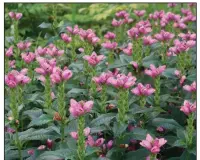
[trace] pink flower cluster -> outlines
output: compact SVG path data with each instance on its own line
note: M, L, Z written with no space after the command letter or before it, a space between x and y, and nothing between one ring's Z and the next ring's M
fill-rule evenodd
M144 71L146 75L148 75L153 78L155 78L161 74L163 73L161 72L164 72L166 68L166 66L165 65L161 66L160 65L157 69L152 63L150 66L150 69L145 69L145 71Z
M17 47L21 50L28 50L31 45L31 42L27 41L25 42L19 42L17 45Z
M109 84L108 79L111 77L113 77L113 73L109 71L107 72L100 73L102 74L97 77L93 77L92 80L96 83L100 85L105 84Z
M118 44L117 42L108 42L110 41L103 43L102 42L101 46L107 49L112 50L116 49L116 48Z
M150 87L152 86L150 84L146 84L145 87L142 83L138 83L137 87L131 90L132 93L138 96L148 96L154 93L155 91L155 89Z
M28 71L29 70L25 68L23 69L19 72L17 70L13 70L6 75L5 76L5 82L8 87L13 88L17 87L17 85L23 85L27 84L32 80L27 76L26 75Z
M86 143L88 145L92 147L98 147L102 146L105 140L104 138L99 138L95 141L91 135L89 135L87 140Z
M187 85L183 86L183 89L189 92L196 92L196 82L194 81L191 85Z
M58 67L54 67L51 76L50 74L51 81L53 84L57 84L63 82L61 81L66 81L70 79L72 76L72 71L70 70L66 67L65 66L63 70L60 70L62 69Z
M152 38L151 36L144 36L143 39L143 43L146 47L147 46L151 45L157 42L157 40Z
M162 19L165 14L166 13L162 10L160 11L156 11L152 14L149 14L149 18L154 20L158 20Z
M59 50L54 44L50 44L46 50L46 53L51 56L60 56L64 54L64 50Z
M195 46L196 45L196 41L192 40L185 41L184 39L184 41L180 41L177 39L175 39L174 42L174 46L169 48L168 53L167 51L167 56L173 56L189 50L191 48Z
M10 18L14 20L18 20L22 18L23 14L22 16L22 13L13 12L9 12L9 14Z
M53 69L56 65L56 59L54 58L50 60L46 59L42 57L38 57L35 59L39 62L40 68L36 68L35 71L40 74L44 76L48 74L51 74L53 71Z
M112 22L112 26L117 27L118 27L124 24L128 24L133 22L133 19L128 17L131 15L128 15L130 14L125 11L126 10L121 10L123 11L120 11L115 14L117 18L121 18L119 20L113 19Z
M43 56L47 54L47 48L46 47L42 48L40 45L35 51L36 56Z
M76 100L72 99L70 101L70 106L69 111L73 117L78 117L87 113L91 111L92 108L94 103L93 101L89 101L85 102L83 101L77 102Z
M67 43L70 43L72 40L72 38L65 33L62 33L61 36L62 40Z
M187 100L185 100L183 106L181 106L180 110L183 112L187 115L188 115L196 111L196 102L192 103Z
M152 31L151 24L148 20L144 21L141 21L137 23L136 22L136 26L131 28L131 29L127 31L128 36L132 39L136 39L143 35L150 33Z
M139 17L141 17L147 12L144 10L134 10L135 15Z
M7 56L5 57L11 57L13 54L13 46L9 47L6 51L5 55Z
M79 31L80 38L83 40L85 40L90 43L94 45L98 43L100 40L96 35L94 31L91 29L85 30L81 28Z
M111 32L107 32L104 36L104 38L109 39L107 40L112 40L116 38L116 37L115 33Z
M155 38L159 41L165 42L171 40L173 38L174 38L175 35L173 33L167 32L163 30L161 30L161 32L157 34L154 35Z
M123 52L129 56L131 56L133 52L132 47L132 43L128 43L127 47L123 48L122 49Z
M66 27L67 31L72 35L76 35L79 34L79 29L78 25L75 25L74 28L73 28L69 26Z
M147 134L146 139L147 140L142 140L140 143L140 145L144 147L150 151L151 153L156 154L160 152L160 148L168 141L163 138L158 139L158 138L153 139L153 137L149 134Z
M25 52L27 53L22 53L21 56L25 63L29 64L35 59L36 55L32 52Z
M88 55L83 56L83 59L87 60L88 62L91 66L95 66L104 59L107 58L103 55L99 55L99 57L94 51L90 56Z
M84 134L87 138L89 136L91 129L88 127L84 129ZM70 134L73 139L77 140L78 138L78 133L76 132L71 132Z
M123 88L127 89L131 87L135 84L136 79L137 78L131 75L133 74L129 73L127 76L124 74L118 74L115 76L111 77L108 79L108 83L112 85L117 88Z

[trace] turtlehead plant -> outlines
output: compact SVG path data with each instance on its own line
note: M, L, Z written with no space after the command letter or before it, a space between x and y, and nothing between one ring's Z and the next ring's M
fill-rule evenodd
M196 14L197 8L196 3L156 3L104 4L100 3L92 4L62 3L47 4L43 3L33 4L24 3L19 4L5 3L5 42L4 47L5 75L4 90L5 104L4 108L5 118L5 160L12 160L116 160L169 160L182 159L195 160L196 156L197 100L197 43Z

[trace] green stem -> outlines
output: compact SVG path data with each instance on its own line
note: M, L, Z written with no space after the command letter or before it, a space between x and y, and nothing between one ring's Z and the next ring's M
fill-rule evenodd
M75 45L75 36L72 37L71 47L72 51L72 56L71 54L72 58L72 61L75 61L76 59L76 55L75 48L76 50Z
M20 160L22 160L22 154L21 147L22 149L21 143L19 139L18 130L17 124L15 126L16 134L16 138L15 142L16 140L16 145L18 149L19 159Z
M157 76L154 80L154 85L156 90L154 98L156 106L159 107L160 107L160 76Z
M9 69L9 59L6 55L5 57L5 73L8 73Z
M145 96L141 96L140 99L140 107L144 108L146 103L146 97Z
M18 112L17 102L16 95L16 88L10 88L10 106L14 120L18 120L19 115Z
M156 160L156 158L157 154L151 154L150 156L150 160Z
M15 43L18 43L19 39L18 34L19 36L18 29L18 21L14 21L14 37Z
M58 109L59 115L60 115L62 119L61 124L61 141L64 142L65 136L64 129L65 125L65 121L66 117L65 118L66 113L65 108L65 98L64 100L65 96L64 97L65 93L65 84L66 83L62 82L58 85L58 97L57 101L58 105Z
M120 123L124 123L126 120L126 112L128 112L129 108L128 99L129 91L122 88L120 90L119 88L118 97L118 116Z
M51 107L52 100L51 97L51 83L49 75L46 76L45 85L45 108L46 108L50 109Z
M187 120L187 125L186 129L187 135L186 142L188 147L191 148L193 140L194 126L193 127L194 121L194 114L192 114L194 113L190 114Z
M101 111L102 113L106 113L106 108L107 94L107 85L105 84L102 85L101 96Z
M84 116L80 116L79 118L78 116L78 138L77 143L78 147L77 152L79 160L84 160L85 156L85 138L84 133L85 121Z

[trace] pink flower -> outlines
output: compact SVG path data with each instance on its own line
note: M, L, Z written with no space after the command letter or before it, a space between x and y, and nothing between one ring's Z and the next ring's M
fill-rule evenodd
M79 32L80 38L83 40L85 40L89 42L89 43L94 45L100 41L100 39L96 36L95 32L91 29L86 30L80 29Z
M21 19L22 15L22 13L10 12L9 11L9 16L12 18L10 19L17 20Z
M182 38L182 40L196 40L196 34L195 33L191 33L189 32L187 33L183 34L185 33L180 33L178 36Z
M174 7L178 4L175 3L168 3L168 7Z
M25 42L19 42L17 45L17 47L21 50L25 50L29 49L30 45L31 47L31 42L27 42L29 41Z
M158 34L155 34L154 37L159 41L167 41L171 40L174 36L175 35L169 32L167 32L163 30L160 30L162 31Z
M129 15L125 10L121 10L123 11L120 11L115 14L116 16L116 17L120 18L124 18L124 19L129 17Z
M188 115L196 111L196 102L192 103L187 100L186 101L185 99L184 104L185 105L181 106L180 110L186 114L187 115Z
M145 74L146 74L152 77L153 78L157 77L158 76L163 72L165 71L166 67L165 65L161 66L160 65L157 69L152 63L150 66L150 69L145 69Z
M118 45L117 42L104 42L106 43L102 43L101 46L107 49L112 50L116 49L117 45Z
M138 69L138 67L139 67L137 62L133 61L132 61L129 63L133 65L132 66L136 69Z
M87 138L89 136L91 129L88 127L84 129L84 134ZM78 133L76 132L71 132L70 134L73 139L77 140L78 138Z
M54 92L51 92L51 96L52 100L56 98Z
M84 102L82 101L78 102L73 99L71 99L70 102L70 106L69 110L72 116L77 117L78 117L85 114L86 113L90 112L91 108L92 110L93 104L95 102L91 101Z
M181 75L180 82L181 87L186 79L186 76L184 74L182 77Z
M152 14L149 15L149 18L152 19L156 20L161 19L162 19L165 14L164 10L160 10L162 11L156 11Z
M11 60L10 62L9 60L9 67L12 68L16 68L15 63L16 61L15 60Z
M157 42L157 40L152 38L151 36L146 36L148 37L143 37L143 44L146 45L151 45Z
M124 53L130 56L131 56L133 52L132 49L132 43L128 43L128 46L127 47L122 49Z
M67 35L68 34L62 33L61 36L62 40L67 43L70 43L72 40L72 38Z
M147 134L146 139L147 140L142 140L140 143L140 145L144 147L150 151L151 153L156 154L160 152L160 148L168 141L163 138L157 139L159 138L153 139L150 134Z
M98 147L102 146L105 140L106 139L100 138L95 141L94 141L93 137L89 135L87 140L86 143L88 145L92 147L95 147L93 146Z
M4 54L8 57L11 57L13 54L13 47L12 46L7 49L9 50L6 50L6 54Z
M135 15L139 17L143 16L146 12L145 10L134 10Z
M6 75L5 76L5 82L7 86L11 88L15 88L17 86L17 82L16 75L13 73L11 72Z
M48 46L50 47L48 49L47 47L46 53L51 56L60 56L64 54L64 50L60 50L55 46L52 44Z
M51 73L50 77L53 84L57 84L63 81L68 80L72 77L72 71L70 70L66 67L65 66L64 70L62 70L58 67L54 67L52 71L52 75Z
M36 68L35 71L40 74L46 76L44 75L51 74L53 71L53 69L56 65L56 59L54 58L50 60L40 57L37 57L36 59L39 63L40 64L40 68Z
M117 27L121 26L123 24L123 20L116 21L118 20L114 19L112 21L112 26Z
M47 52L47 48L43 48L40 46L35 50L35 54L38 56L44 56Z
M83 59L87 60L88 62L91 66L95 66L104 59L105 59L105 56L103 55L99 55L99 56L94 52L89 56L87 55L83 56Z
M191 85L187 85L183 86L183 89L189 92L196 92L196 82L194 81Z
M79 48L78 50L82 53L84 53L84 48Z
M191 10L189 9L187 9L181 8L181 12L186 16L192 14Z
M109 40L115 39L116 37L115 33L111 32L107 32L104 36L104 38L108 39Z
M160 132L164 132L166 130L162 127L160 126L158 127L157 127L156 131Z
M131 87L135 84L136 78L133 76L132 75L130 72L127 76L124 74L119 74L115 77L111 77L108 79L108 83L112 85L117 88L123 88L127 89Z
M53 140L49 139L48 138L46 144L48 149L52 149L53 145Z
M108 150L112 148L113 144L113 140L112 140L108 141L108 143L106 145Z
M26 152L30 155L34 155L34 149L31 149Z
M138 28L133 27L132 29L131 27L131 29L127 31L128 36L132 39L137 39L139 36L139 32Z
M113 73L109 71L107 72L100 73L102 74L97 77L93 77L92 79L95 83L100 84L108 84L108 79L113 76Z
M39 150L43 150L47 147L44 145L39 146L37 149Z
M179 79L181 75L181 71L177 70L175 70L174 73Z
M25 63L30 64L35 58L35 54L32 52L28 52L26 53L22 53L21 56Z
M146 84L145 86L140 83L139 83L136 88L132 89L131 92L136 95L139 96L148 96L154 93L155 91L155 89L150 87L152 86L150 84Z
M74 28L70 27L71 26L66 27L67 31L71 34L73 35L77 35L79 33L79 29L78 25L75 25Z

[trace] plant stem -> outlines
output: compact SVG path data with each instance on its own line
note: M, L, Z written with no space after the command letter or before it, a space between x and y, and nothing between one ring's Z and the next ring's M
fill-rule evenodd
M187 125L186 129L187 133L187 139L186 137L187 146L190 148L192 145L193 140L194 126L193 127L194 119L194 114L190 114L187 120Z
M15 125L16 135L16 144L18 149L19 159L20 160L22 160L22 154L21 147L21 143L19 139L18 130L17 124Z
M140 107L144 108L146 103L146 97L145 96L141 96L140 99Z
M156 106L156 107L160 107L160 76L158 76L154 79L154 83L155 89L156 89L154 98Z
M85 138L84 133L85 121L84 116L80 116L79 118L78 116L78 138L77 142L78 146L77 152L79 160L84 160L85 156Z
M51 96L51 83L49 75L46 76L45 85L45 108L46 108L50 109L51 107L51 101L52 103Z
M57 98L58 102L57 100L58 105L58 109L59 115L60 115L62 119L61 124L61 141L64 142L65 136L64 130L65 124L65 117L66 113L65 108L65 101L64 97L65 91L65 83L63 82L61 82L58 87L58 100Z
M107 94L107 88L106 84L104 84L102 85L101 96L101 111L102 113L106 113L106 108Z

